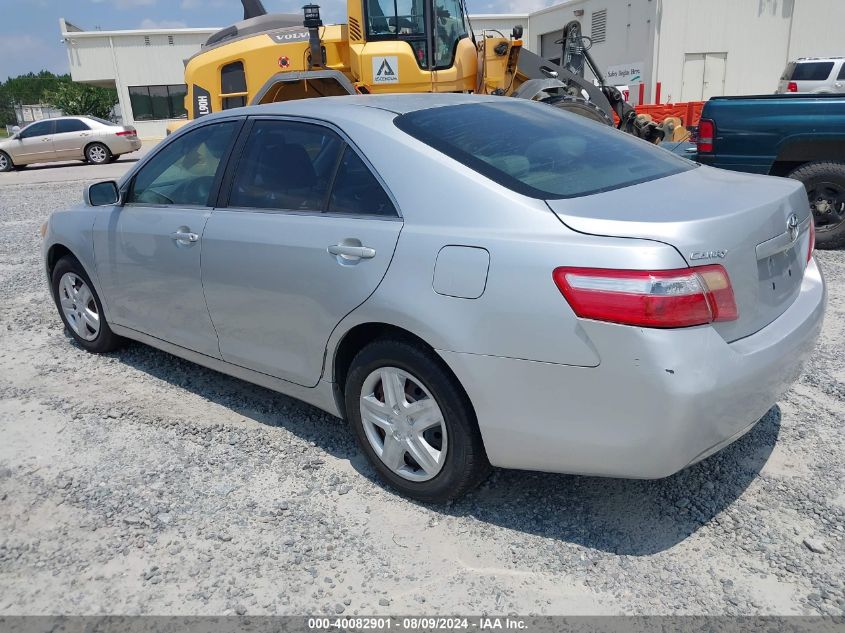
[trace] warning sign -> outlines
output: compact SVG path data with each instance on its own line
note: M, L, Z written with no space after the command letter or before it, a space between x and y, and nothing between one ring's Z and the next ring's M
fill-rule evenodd
M379 84L398 83L399 79L398 56L386 56L384 57L373 57L372 61L373 67L373 79L374 83Z

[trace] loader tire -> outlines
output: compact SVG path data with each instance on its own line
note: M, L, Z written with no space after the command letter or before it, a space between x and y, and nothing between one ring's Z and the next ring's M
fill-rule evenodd
M599 123L611 126L615 125L614 124L613 118L609 116L605 110L588 100L578 97L567 95L555 95L540 100L541 102L579 115Z

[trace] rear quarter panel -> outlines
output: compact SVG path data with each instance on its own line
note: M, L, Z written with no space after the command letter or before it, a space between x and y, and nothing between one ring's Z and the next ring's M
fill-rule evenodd
M393 192L405 221L391 265L376 292L338 325L329 343L328 363L344 334L357 324L372 322L390 323L414 333L436 349L581 366L599 365L599 355L552 279L554 268L567 265L645 268L672 268L686 265L674 247L652 241L589 236L568 229L542 200L527 199L501 186L418 141L397 131L389 119L382 133L369 127L358 128L358 121L336 122L356 141ZM489 251L489 269L483 294L474 300L435 293L433 286L436 258L444 246L472 246ZM323 375L332 376L330 365Z

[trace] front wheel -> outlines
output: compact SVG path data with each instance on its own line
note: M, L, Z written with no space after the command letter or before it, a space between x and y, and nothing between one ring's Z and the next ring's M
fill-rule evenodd
M108 147L100 143L93 143L86 148L85 153L86 158L89 163L98 165L110 162L112 155Z
M124 340L113 333L105 318L100 300L89 278L79 262L71 256L65 256L57 262L52 274L52 286L53 296L61 318L68 331L77 343L89 352L100 353L111 351L119 347Z
M803 165L790 173L789 177L800 181L805 185L811 209L814 216L816 235L816 244L819 249L834 249L845 245L845 162L819 161Z
M408 341L385 339L372 343L357 354L352 363L345 385L345 401L347 416L360 446L382 479L401 493L419 501L440 503L459 497L479 484L488 473L490 468L472 407L466 394L441 359L422 345Z

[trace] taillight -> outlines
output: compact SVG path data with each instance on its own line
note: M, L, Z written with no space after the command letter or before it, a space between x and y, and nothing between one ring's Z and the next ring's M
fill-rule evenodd
M729 277L722 265L711 265L691 268L652 271L562 267L553 270L553 280L578 317L629 325L662 328L684 327L738 319L738 311Z
M138 133L134 130L126 130L128 131L122 131L116 132L117 137L118 136L134 136Z
M787 92L792 93L797 93L798 91L798 87L796 82L792 81L790 81L787 86Z
M698 128L698 137L697 148L699 152L712 152L714 147L713 142L715 135L715 123L711 120L705 119L701 119Z
M809 230L809 239L807 255L807 263L812 259L813 253L815 246L815 229L814 222L815 218L811 215L810 219Z

